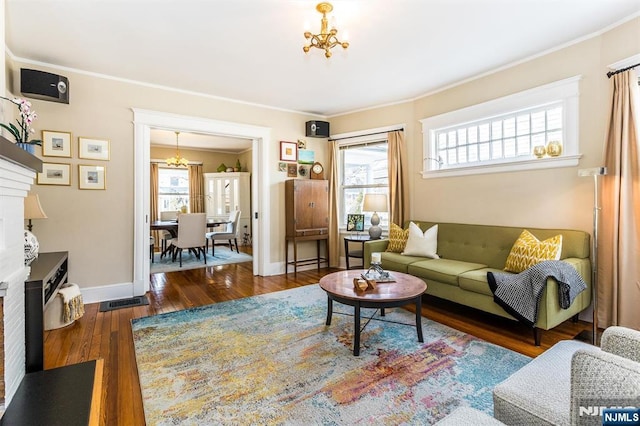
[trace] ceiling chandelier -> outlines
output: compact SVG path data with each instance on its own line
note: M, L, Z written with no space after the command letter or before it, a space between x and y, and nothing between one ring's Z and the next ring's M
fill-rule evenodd
M303 47L303 52L308 53L311 47L325 50L325 57L330 58L332 54L330 50L337 45L341 45L344 49L348 49L349 43L347 42L340 42L336 36L338 30L333 26L329 31L328 26L328 20L326 14L333 10L333 6L327 2L323 2L316 5L316 10L322 14L320 34L313 34L307 30L304 34L305 38L311 42Z
M187 159L180 156L179 149L178 137L180 132L176 131L176 154L174 157L168 158L164 161L166 162L167 166L182 167L187 167L189 163Z

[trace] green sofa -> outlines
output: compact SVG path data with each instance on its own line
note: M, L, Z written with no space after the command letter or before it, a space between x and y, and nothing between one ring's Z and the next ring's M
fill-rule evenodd
M438 223L438 237L437 252L441 259L434 259L403 255L399 253L385 252L389 240L377 240L369 241L364 244L364 261L365 269L370 266L371 253L380 252L383 269L411 274L424 280L427 284L427 294L468 306L514 320L516 319L495 303L487 281L487 271L502 271L512 246L525 228L515 227L446 223ZM559 234L563 236L561 260L573 265L587 284L588 288L580 293L568 309L562 309L559 304L557 282L553 279L549 279L540 301L538 318L533 330L535 343L539 345L539 329L548 330L576 315L589 306L591 301L591 267L589 258L590 246L590 237L587 232L576 230L526 228L540 240L544 240ZM437 223L413 220L424 231ZM408 220L404 228L408 228Z

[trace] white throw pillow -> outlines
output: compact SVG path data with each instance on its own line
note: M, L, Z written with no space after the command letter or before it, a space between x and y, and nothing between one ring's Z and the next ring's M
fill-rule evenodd
M438 224L434 225L423 233L418 225L412 222L409 224L409 234L403 255L408 255L426 257L436 259L440 257L436 254L437 250L437 242Z

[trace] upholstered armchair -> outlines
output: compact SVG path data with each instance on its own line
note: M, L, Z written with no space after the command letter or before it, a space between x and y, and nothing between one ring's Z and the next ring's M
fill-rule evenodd
M575 425L602 424L602 418L593 412L597 407L620 406L631 406L640 407L640 331L622 327L609 327L603 332L600 348L577 341L561 341L494 388L494 417L504 423L510 425Z

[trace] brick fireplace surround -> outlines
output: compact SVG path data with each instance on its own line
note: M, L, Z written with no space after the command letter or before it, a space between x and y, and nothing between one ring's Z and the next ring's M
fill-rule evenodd
M24 265L24 200L34 180L37 171L41 170L42 161L19 148L14 144L0 136L0 340L0 417L11 401L25 374L25 309L24 284L30 269Z

